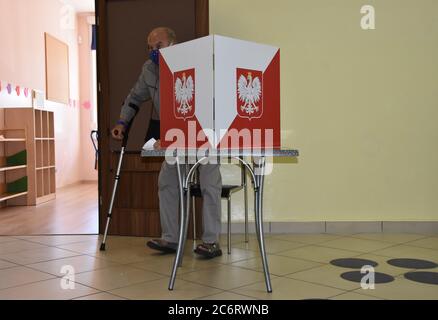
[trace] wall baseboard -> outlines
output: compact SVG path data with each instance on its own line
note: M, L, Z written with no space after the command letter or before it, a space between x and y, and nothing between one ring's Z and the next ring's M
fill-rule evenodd
M349 222L326 222L322 221L320 222L264 222L264 228L265 234L311 234L322 233L343 234L366 233L405 233L428 234L438 234L438 221L393 221ZM244 233L244 222L232 223L231 232L235 234L240 234ZM255 225L253 221L250 221L248 227L250 233L255 233ZM227 224L222 222L222 233L227 233Z

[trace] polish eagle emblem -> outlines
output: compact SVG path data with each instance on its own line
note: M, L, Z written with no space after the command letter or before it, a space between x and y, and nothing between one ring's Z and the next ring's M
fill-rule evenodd
M238 69L237 72L237 111L240 116L248 119L261 117L262 111L262 72L253 70L248 70Z
M194 115L195 107L195 80L194 69L182 71L175 74L174 92L175 102L175 117L180 118L186 119L191 117Z

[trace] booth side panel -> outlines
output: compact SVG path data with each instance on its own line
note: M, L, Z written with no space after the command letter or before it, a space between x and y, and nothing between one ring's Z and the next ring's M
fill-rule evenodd
M204 132L214 128L213 113L213 37L209 36L166 48L161 50L160 69L160 93L161 143L162 147L176 146L181 147L200 147L210 143ZM211 143L215 143L213 137Z
M275 148L280 148L280 54L278 48L266 45L219 36L215 36L215 116L216 146L221 149L258 147Z

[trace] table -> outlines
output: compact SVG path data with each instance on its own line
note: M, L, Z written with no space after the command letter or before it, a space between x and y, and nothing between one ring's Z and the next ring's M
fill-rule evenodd
M200 165L214 159L218 164L222 158L234 158L241 162L250 174L253 183L254 191L254 201L256 232L258 242L263 266L264 276L267 292L272 292L272 289L265 245L263 225L263 192L266 163L266 157L282 157L293 158L299 156L299 151L292 149L275 149L271 150L257 149L223 150L207 150L183 149L168 151L162 149L142 150L141 157L166 157L167 160L173 160L176 165L179 185L180 217L179 240L168 289L173 291L178 268L182 265L183 253L187 236L190 205L190 187L194 173ZM245 159L245 157L252 157L252 167ZM181 165L185 165L186 170L181 169Z

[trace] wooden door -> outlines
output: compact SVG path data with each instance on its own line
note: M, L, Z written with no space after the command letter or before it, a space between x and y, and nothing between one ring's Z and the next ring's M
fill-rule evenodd
M99 226L100 234L104 231L114 180L114 175L121 145L110 138L110 130L118 118L121 105L135 82L147 57L147 34L156 26L168 26L175 30L179 43L207 35L209 34L208 0L97 0L96 14L97 24L98 85L99 89L98 105L99 148L100 152L99 165ZM163 159L141 159L139 151L143 145L152 108L151 103L147 103L141 107L131 131L128 147L128 152L125 157L118 192L116 197L110 231L111 235L146 236L156 237L161 235L159 216L158 187L158 175ZM202 220L198 218L197 225Z

